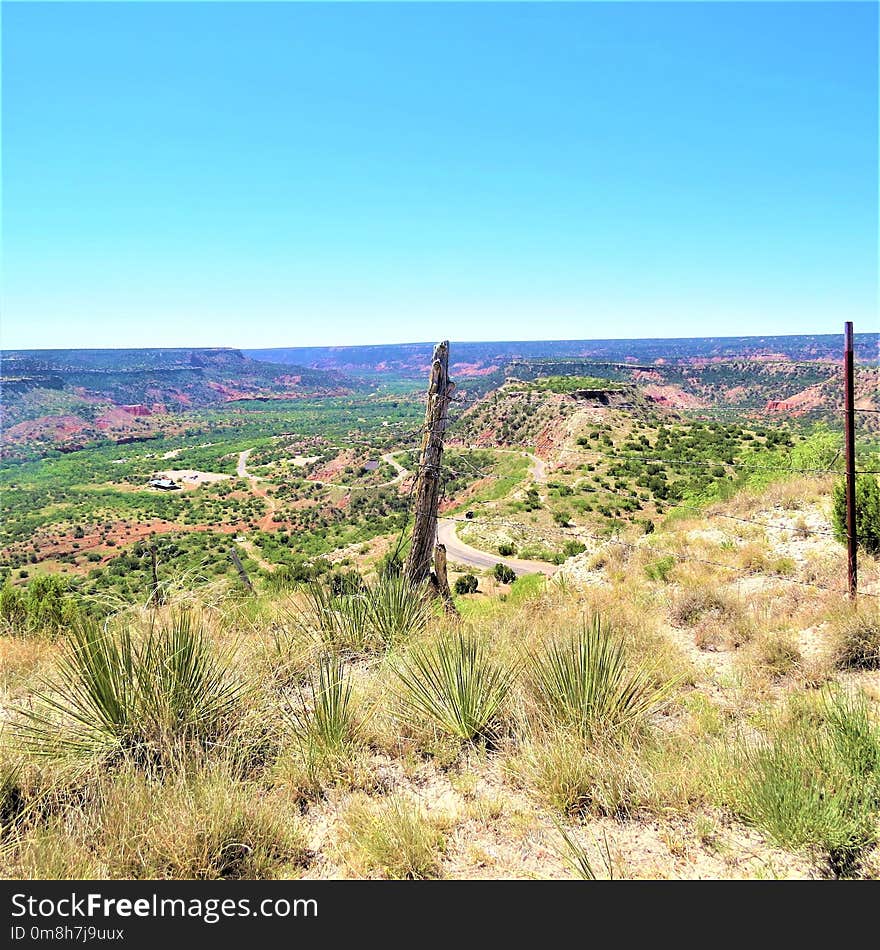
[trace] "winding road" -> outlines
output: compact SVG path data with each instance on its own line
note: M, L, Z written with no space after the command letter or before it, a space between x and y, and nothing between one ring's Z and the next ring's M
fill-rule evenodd
M237 465L237 473L238 477L254 480L258 480L258 476L253 475L248 472L246 467L248 458L253 450L254 449L248 449L239 453Z
M393 479L385 483L381 487L385 487L399 483L412 473L407 469L394 459L394 455L402 453L393 451L392 453L387 453L381 456L382 460L391 466L396 470L396 474Z
M503 563L510 567L517 576L540 573L550 577L558 570L557 566L543 561L524 560L513 558L504 558L473 547L460 540L457 535L457 521L447 518L439 518L437 540L445 546L448 560L482 569L490 568L499 563Z
M546 562L501 557L471 546L460 540L457 535L457 522L450 518L439 518L437 541L446 547L447 558L464 565L481 569L491 568L500 563L505 563L519 576L538 573L551 576L556 572L557 566ZM400 483L413 473L393 457L401 452L392 452L381 455L382 460L395 469L395 478L376 487L386 487ZM527 456L530 462L530 475L535 482L546 482L546 463L533 454L518 452ZM237 476L258 482L260 477L247 472L247 460L253 450L249 449L238 453ZM270 508L264 520L270 520L276 506L272 497L265 497ZM333 487L350 489L351 486L337 485Z

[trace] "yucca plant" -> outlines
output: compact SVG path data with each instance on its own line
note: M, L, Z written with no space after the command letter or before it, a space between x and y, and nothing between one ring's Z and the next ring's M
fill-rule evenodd
M423 585L415 585L403 576L385 575L368 590L369 608L369 623L374 634L387 648L399 644L425 628L430 617L430 609Z
M309 681L307 690L301 692L298 703L290 707L289 714L295 733L301 742L314 743L323 753L339 753L355 740L357 733L357 726L352 699L352 684L337 653L324 653L319 658L317 672Z
M338 594L321 581L315 581L306 588L304 602L296 613L295 622L299 628L307 631L331 650L348 649L359 652L375 649L386 649L407 639L424 628L430 618L430 608L423 585L414 585L403 577L385 575L371 585L352 593Z
M625 727L636 725L661 704L672 684L662 687L655 686L645 666L629 669L622 640L608 630L598 615L574 635L560 643L554 643L543 653L532 652L527 656L528 675L534 696L542 713L551 721L561 726L574 728L586 738L612 733Z
M305 588L303 604L299 605L294 619L297 627L317 639L324 647L335 650L344 649L359 651L369 649L372 644L369 617L369 606L365 593L337 594L324 582L315 580Z
M459 632L436 641L429 645L412 649L406 661L393 668L402 688L399 692L401 714L429 720L449 735L464 740L470 740L488 733L495 723L516 676L517 670L506 670L489 658L482 643L473 637Z
M231 674L228 656L216 653L202 630L189 613L175 614L167 625L153 627L142 639L125 627L117 635L87 619L69 628L67 648L60 660L55 676L43 681L29 706L19 710L18 735L27 751L45 756L89 759L98 756L127 755L142 764L159 764L192 746L208 746L227 730L242 698L243 685Z

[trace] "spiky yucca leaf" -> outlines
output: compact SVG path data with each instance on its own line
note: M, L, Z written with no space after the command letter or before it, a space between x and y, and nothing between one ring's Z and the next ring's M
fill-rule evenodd
M180 612L166 625L152 628L145 637L139 638L127 627L115 635L91 620L83 620L69 628L67 649L61 657L54 677L44 681L30 706L22 709L17 731L24 747L32 753L54 757L71 756L84 759L114 753L127 754L144 763L157 763L193 744L205 745L218 737L239 705L243 686L230 672L229 657L216 653L200 628L188 613Z
M404 641L425 627L430 616L430 608L422 585L413 585L406 578L386 576L356 592L337 594L321 581L312 582L305 590L305 599L294 619L299 628L307 631L328 648L335 650L346 649L358 651L385 649Z
M554 722L567 727L573 727L587 737L636 724L661 704L673 684L657 688L644 666L629 669L622 640L612 635L597 615L577 633L560 643L554 643L543 653L529 653L527 660L533 692L543 713Z
M424 585L415 585L403 576L385 576L369 589L369 616L372 630L387 648L402 642L424 629L430 617L430 608L426 597Z
M352 684L338 655L334 653L324 653L319 659L317 674L310 679L307 691L301 692L298 704L290 706L289 715L296 734L301 741L314 743L324 752L339 752L356 738L357 727L352 700Z
M396 666L394 670L402 688L398 694L402 713L430 720L449 735L466 740L485 734L495 722L517 674L517 670L506 670L492 661L479 641L462 633L456 633L426 646L413 649L405 662Z

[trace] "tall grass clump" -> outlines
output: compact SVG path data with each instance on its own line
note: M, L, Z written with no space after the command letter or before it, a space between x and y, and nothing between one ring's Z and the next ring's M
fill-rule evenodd
M345 862L357 873L391 879L426 879L440 877L440 858L446 846L442 828L419 809L396 797L384 803L373 803L365 798L356 799L349 807L342 821L341 834L341 849Z
M609 735L628 727L635 727L662 704L673 684L657 687L645 665L629 668L622 639L612 634L598 615L562 643L553 643L542 653L532 652L527 657L528 677L533 695L543 717L560 726L571 728L587 739L595 738L598 734Z
M0 872L24 878L157 879L209 880L230 879L266 879L298 875L309 859L306 837L296 804L266 795L259 783L241 783L218 762L201 768L147 773L128 765L97 777L87 799L69 802L66 809L23 827L17 840L0 860Z
M24 748L32 754L85 761L100 757L127 757L142 765L162 765L184 751L215 745L232 726L243 697L243 685L232 673L229 655L216 652L199 623L189 613L179 612L163 625L154 626L142 637L126 626L116 634L92 621L84 620L69 628L66 648L60 659L54 676L41 681L31 704L18 710L17 734Z
M682 588L670 608L670 619L673 624L680 627L693 626L707 614L726 620L737 617L741 612L740 606L728 595L706 584Z
M583 816L628 818L652 797L651 778L633 744L601 740L587 745L582 737L569 729L552 727L547 729L527 729L525 740L514 756L509 759L506 768L513 778L543 805L556 812L575 817Z
M880 608L867 607L843 610L833 621L832 626L833 659L836 667L840 669L856 669L871 670L880 669Z
M339 593L320 581L313 582L305 589L305 598L297 616L298 625L311 633L327 647L362 652L385 649L404 641L424 629L430 617L430 608L423 586L413 584L403 577L384 575L373 584L356 590Z
M496 722L518 671L503 668L489 657L483 644L471 635L456 632L424 646L413 648L405 661L393 667L401 688L398 695L402 715L426 719L449 735L462 740L470 740L489 734Z
M825 696L817 715L774 721L761 741L740 747L732 768L731 797L735 811L747 821L766 831L779 845L793 850L810 849L823 854L836 875L849 874L857 867L861 855L875 843L880 812L880 729L870 716L864 696L852 697L838 691Z

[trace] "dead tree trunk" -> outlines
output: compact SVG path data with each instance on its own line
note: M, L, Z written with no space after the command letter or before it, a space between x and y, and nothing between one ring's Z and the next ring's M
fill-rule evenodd
M434 574L431 582L436 586L437 593L442 598L446 612L457 615L448 581L447 568L447 558L445 545L438 543L435 548L434 555Z
M448 369L449 349L448 341L443 341L434 348L428 391L425 425L421 446L415 491L415 507L411 549L405 567L405 576L414 584L430 578L438 589L437 579L431 570L434 563L440 489L440 470L444 435L448 419L448 407L454 385L449 379ZM445 550L442 563L445 568Z

